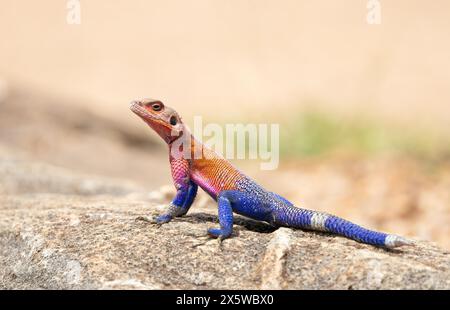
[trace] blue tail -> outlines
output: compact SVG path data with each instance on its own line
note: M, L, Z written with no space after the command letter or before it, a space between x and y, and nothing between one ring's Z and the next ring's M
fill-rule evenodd
M399 236L384 233L370 230L346 220L330 214L299 208L292 206L285 206L274 212L275 216L275 224L283 226L329 232L349 238L363 243L391 248L399 247L399 246L412 244L411 242Z

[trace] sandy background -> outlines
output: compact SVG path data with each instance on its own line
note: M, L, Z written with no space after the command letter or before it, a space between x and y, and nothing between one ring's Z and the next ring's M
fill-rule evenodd
M52 0L41 2L2 0L0 14L0 73L7 78L50 93L78 99L96 109L108 109L104 113L121 115L125 103L136 97L155 96L177 107L185 115L229 112L242 113L256 109L272 110L275 102L279 110L309 102L324 104L330 109L365 110L388 117L438 124L449 128L450 120L449 106L450 60L450 3L444 0L428 1L414 0L381 1L381 24L374 26L366 23L367 1L356 0L334 1L267 0L263 1L179 0L157 1L82 1L81 25L67 25L66 20L66 1Z

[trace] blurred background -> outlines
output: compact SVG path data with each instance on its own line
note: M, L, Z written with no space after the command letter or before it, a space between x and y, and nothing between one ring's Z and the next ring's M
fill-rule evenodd
M32 1L0 0L0 164L12 160L38 161L84 173L135 182L153 191L171 182L166 147L127 107L132 99L144 97L157 98L176 109L191 126L194 115L202 115L204 122L224 123L251 122L280 123L281 165L276 171L259 171L259 161L240 161L235 163L263 185L285 196L300 206L335 213L372 228L433 241L450 250L450 34L450 2L444 0L426 1L414 0L380 1L381 23L373 26L367 23L367 0L281 0L176 0L154 1L147 0L81 1L81 25L67 24L67 0Z

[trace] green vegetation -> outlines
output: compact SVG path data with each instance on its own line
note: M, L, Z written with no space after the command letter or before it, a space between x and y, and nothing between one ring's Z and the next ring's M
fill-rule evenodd
M427 132L413 128L406 128L377 122L369 118L362 118L338 117L318 111L306 111L298 114L280 127L280 147L282 156L313 156L324 155L339 151L349 151L355 153L367 155L377 154L381 152L395 152L427 160L448 159L450 155L450 137L432 132Z

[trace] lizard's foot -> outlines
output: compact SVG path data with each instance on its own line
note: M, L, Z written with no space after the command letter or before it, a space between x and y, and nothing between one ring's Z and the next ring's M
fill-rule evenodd
M232 231L225 231L221 229L215 228L209 228L207 231L208 235L214 238L217 238L221 241L231 236Z
M214 237L212 238L217 238L217 247L221 252L222 250L222 244L223 240L229 237L229 234L228 236L224 235L221 229L211 228L210 227L207 231L209 236Z
M155 218L154 221L154 222L159 225L161 225L170 222L172 219L173 218L172 215L168 214L163 214Z
M162 215L155 217L157 218L152 219L151 223L155 225L156 225L157 228L160 228L162 225L171 221L173 217L169 214L162 214Z
M169 222L172 218L172 216L168 214L164 214L154 218L150 218L146 216L140 216L135 219L135 221L144 221L155 225L159 228L162 225Z

